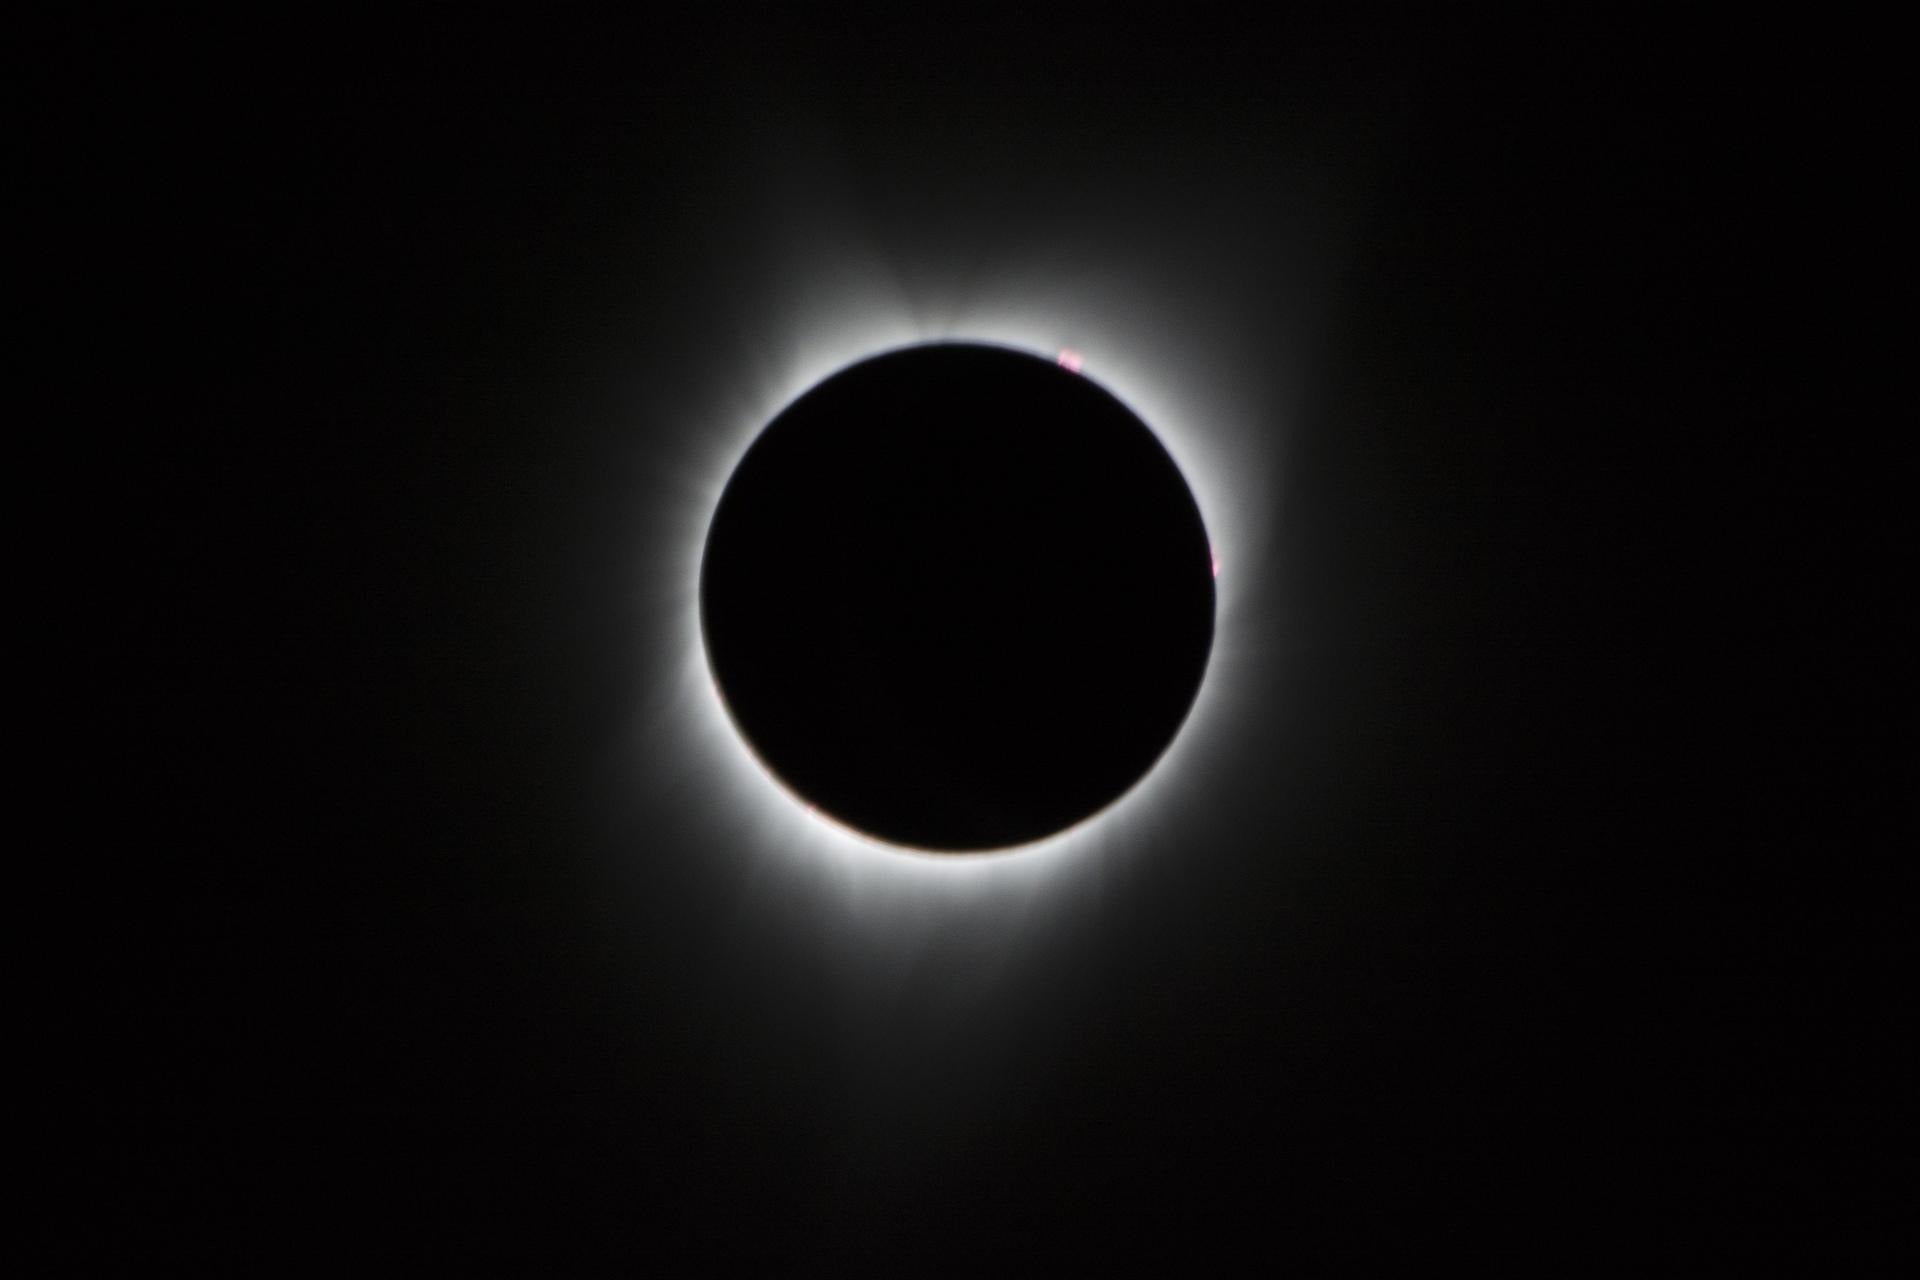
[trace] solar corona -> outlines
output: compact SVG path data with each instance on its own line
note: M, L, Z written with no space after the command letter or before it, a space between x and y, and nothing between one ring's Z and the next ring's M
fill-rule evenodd
M1272 679L1271 602L1254 593L1276 507L1271 481L1295 375L1291 366L1252 357L1233 296L1178 279L1152 254L1138 255L1134 272L1093 278L1066 272L1039 247L1002 250L993 277L963 291L920 259L890 260L824 222L823 238L776 283L758 284L735 300L739 330L673 383L634 388L631 412L671 424L661 447L633 460L642 484L633 545L639 653L631 718L623 777L643 780L650 812L671 823L751 900L777 899L786 918L841 930L849 946L906 946L939 921L966 919L1017 933L1031 912L1091 901L1146 860L1175 856L1233 795L1254 728L1247 716ZM836 812L754 740L713 639L703 595L717 522L748 456L787 410L838 375L884 356L955 346L1000 352L1113 401L1130 431L1166 457L1210 551L1204 573L1211 590L1211 639L1185 714L1140 773L1109 802L1071 821L1064 812L1011 833L945 840L879 825L872 812ZM833 573L885 554L871 538ZM1060 551L1032 546L1025 553L1067 575ZM643 874L643 858L614 863L616 875ZM911 297L904 280L925 275L924 302ZM1025 732L1032 715L1007 726L1008 738Z

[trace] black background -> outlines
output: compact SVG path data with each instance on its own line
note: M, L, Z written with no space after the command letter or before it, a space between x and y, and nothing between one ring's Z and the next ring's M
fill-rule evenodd
M813 5L608 22L104 23L53 68L62 246L38 258L65 282L55 320L80 481L64 522L77 555L77 797L57 862L75 871L48 1036L61 1067L43 1125L64 1156L56 1240L75 1264L366 1251L566 1272L718 1263L1081 1266L1155 1255L1321 1269L1403 1252L1555 1273L1629 1259L1866 1269L1891 1257L1911 1215L1911 1148L1893 928L1911 836L1911 625L1901 621L1904 477L1853 377L1812 354L1833 336L1835 293L1859 315L1889 286L1852 231L1860 103L1834 68L1838 36L1647 27L1600 14L1533 23L1318 24L1187 5L1148 19L1094 5L962 18ZM1035 224L1114 228L1233 294L1247 370L1295 369L1291 408L1250 460L1275 505L1238 625L1258 660L1229 759L1128 857L1126 877L1023 914L1017 947L980 908L867 903L864 946L802 896L771 901L668 753L629 741L672 647L631 602L671 407L714 398L742 344L806 311L754 312L787 259L765 247L783 212L762 178L795 118L824 140L846 208L881 245L988 260Z

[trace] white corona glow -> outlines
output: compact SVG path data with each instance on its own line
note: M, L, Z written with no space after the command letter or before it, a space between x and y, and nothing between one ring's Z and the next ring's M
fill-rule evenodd
M740 859L749 882L767 896L839 907L836 918L908 929L965 902L986 905L1003 921L1062 891L1089 893L1143 850L1179 846L1182 816L1208 808L1207 784L1234 751L1239 709L1252 703L1264 664L1248 662L1245 585L1259 574L1218 575L1222 560L1257 564L1271 500L1261 486L1275 447L1269 384L1246 373L1246 358L1226 336L1241 331L1235 317L1214 312L1206 290L1115 273L1094 283L1083 273L1026 268L1011 259L999 284L930 291L947 305L934 307L901 284L901 274L842 244L836 254L814 245L776 299L760 298L758 331L728 368L738 380L705 396L694 390L667 408L684 419L670 477L653 461L658 499L642 563L648 648L670 647L677 669L669 689L654 685L635 726L636 767L670 779L672 816L715 852ZM886 843L839 824L785 787L756 757L730 719L707 662L698 611L701 557L712 514L734 468L755 437L794 399L836 371L887 350L945 340L979 342L1020 350L1083 371L1128 406L1167 448L1194 495L1213 547L1216 594L1215 636L1206 674L1185 723L1154 767L1115 803L1064 832L1007 850L937 855Z

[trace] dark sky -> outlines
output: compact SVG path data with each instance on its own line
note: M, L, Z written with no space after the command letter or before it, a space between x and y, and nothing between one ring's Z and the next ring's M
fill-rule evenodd
M100 541L81 649L105 692L85 739L84 937L54 1037L74 1053L48 1123L82 1163L66 1250L79 1262L401 1251L562 1274L720 1264L1067 1267L1160 1254L1314 1270L1407 1250L1556 1274L1619 1258L1867 1267L1911 1221L1911 1085L1887 1089L1907 1008L1893 1000L1895 857L1912 843L1912 625L1898 621L1901 476L1853 384L1812 357L1831 326L1811 297L1838 280L1863 312L1885 284L1834 214L1854 159L1845 104L1810 87L1828 54L1810 35L1674 31L1597 16L1530 26L1312 24L1189 5L1137 19L1112 6L1038 7L962 23L822 4L565 26L479 22L105 28L70 70L75 314L102 364L69 389L110 421L85 434ZM848 243L897 272L917 308L1018 297L1024 272L1178 353L1205 352L1189 402L1239 407L1227 459L1261 509L1234 579L1232 727L1176 800L1119 838L1111 869L1029 895L862 893L742 820L670 709L679 653L656 574L679 551L690 440L764 386L760 360L838 324Z

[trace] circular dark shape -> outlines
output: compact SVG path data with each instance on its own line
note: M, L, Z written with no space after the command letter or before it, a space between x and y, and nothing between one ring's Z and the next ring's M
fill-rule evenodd
M883 841L936 852L978 851L1027 843L1070 827L1119 798L1155 764L1186 718L1203 676L1213 636L1214 588L1209 540L1191 493L1162 444L1127 407L1093 382L1036 356L984 344L943 343L897 350L854 364L815 386L781 412L747 451L717 503L700 577L702 625L710 664L732 718L755 753L791 790L829 816Z

